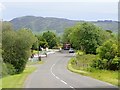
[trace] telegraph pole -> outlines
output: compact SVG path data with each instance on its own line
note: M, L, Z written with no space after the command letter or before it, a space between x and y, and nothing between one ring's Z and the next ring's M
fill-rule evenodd
M41 56L39 56L39 49L40 51L39 43L37 41L38 49L38 61L41 61Z

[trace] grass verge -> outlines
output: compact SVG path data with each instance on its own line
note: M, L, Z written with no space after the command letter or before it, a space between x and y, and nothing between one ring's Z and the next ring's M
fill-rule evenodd
M5 88L22 88L25 80L29 74L30 74L37 69L35 68L37 67L31 67L33 66L29 67L26 67L26 68L23 73L9 76L5 77L1 79L0 78L0 82L2 82L2 85L1 83L0 87Z
M84 75L88 73L88 72L82 70L78 70L73 68L71 63L71 59L68 63L67 67L69 71L70 70L72 72L73 72Z
M3 88L22 88L25 80L29 74L30 74L36 70L38 68L34 66L37 65L42 64L45 62L43 61L36 61L34 62L28 61L25 69L23 73L14 75L10 75L2 78L1 80L0 78L0 89Z
M27 64L27 66L32 65L39 64L43 64L45 62L43 61L37 61L31 62L33 61L28 61Z
M73 69L71 62L72 62L72 58L68 63L67 67L68 69L69 70L73 72L87 76L89 76L96 79L110 83L114 85L118 86L118 71L115 71L103 70L91 69L93 68L84 70L82 69L83 70L78 70L74 68Z

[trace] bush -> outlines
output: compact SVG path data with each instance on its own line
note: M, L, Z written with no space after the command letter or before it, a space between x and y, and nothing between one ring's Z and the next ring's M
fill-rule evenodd
M13 75L17 72L16 71L13 65L8 63L6 63L7 72L9 75Z
M0 76L2 76L3 77L8 75L8 74L7 70L8 72L6 64L4 63L0 65L2 65L2 72L0 73L1 75Z
M86 69L90 67L91 65L91 63L95 57L95 55L89 54L85 55L87 54L83 55L77 55L75 59L74 57L71 61L71 65L72 63L73 68L78 69Z
M112 68L114 70L115 69L120 70L120 57L114 56L116 57L112 60L112 64L110 68Z
M30 57L31 52L31 48L33 44L36 40L35 36L33 35L31 31L24 29L18 31L17 32L13 31L4 31L2 35L3 35L2 38L2 49L3 51L2 56L4 63L6 63L8 68L11 68L13 71L7 72L10 74L14 74L13 72L14 70L13 69L15 68L16 73L20 73L23 72L23 71L25 67L29 57Z
M86 53L84 52L79 50L75 53L78 55L84 55Z
M92 65L91 63L91 67L98 69L105 69L106 64L105 66L105 60L101 60L97 55L95 59L94 58Z
M97 52L98 54L94 61L93 62L92 67L94 67L100 69L105 69L114 70L118 70L119 69L120 61L119 57L118 56L118 49L117 42L114 41L116 40L109 40L107 41L101 46L97 48Z
M2 77L4 77L8 75L14 75L16 71L12 64L6 63L2 63Z

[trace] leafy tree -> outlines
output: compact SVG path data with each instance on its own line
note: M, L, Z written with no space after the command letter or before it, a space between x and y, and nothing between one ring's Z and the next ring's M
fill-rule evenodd
M62 36L58 36L57 39L57 46L60 48L62 48Z
M98 55L96 59L94 61L92 65L92 66L100 69L104 69L117 70L119 69L120 62L118 50L117 41L111 39L109 40L104 43L103 44L103 45L97 48L97 51Z
M36 39L30 30L24 29L22 29L16 32L11 30L12 31L6 30L8 31L3 32L2 40L2 44L3 54L2 52L3 61L6 63L12 64L14 67L16 71L16 73L20 73L23 72L24 68L25 70L26 62L27 62L29 57L31 53L31 50L30 50L32 46L32 45L36 40Z
M101 29L102 28L98 27L91 23L85 22L81 23L79 23L72 27L66 29L64 32L62 41L64 42L62 43L70 43L73 48L84 51L84 52L92 54L96 54L96 48L98 47L107 40L112 38L112 39L114 38L115 40L115 36L111 33Z
M69 27L71 28L66 28L62 37L62 43L72 43L70 42L71 38L70 35L72 32L73 31L73 27Z
M44 48L48 47L48 44L44 37L42 35L38 35L36 36L38 39L39 46L40 46Z
M35 35L37 39L37 40L32 46L32 50L38 50L38 47L43 47L44 48L48 47L48 43L46 41L42 36L43 35Z
M2 57L5 63L11 63L13 58L11 58L15 56L14 51L14 46L16 45L14 45L16 41L17 34L13 31L5 31L4 33L3 31L2 38L2 51L3 49Z
M39 46L44 48L48 47L48 43L45 41L39 41Z
M50 31L46 31L48 32L44 32L43 35L42 35L44 39L45 39L48 44L49 48L54 48L52 47L57 46L58 41L57 43L57 37L55 33Z
M96 53L96 49L100 44L101 46L102 41L102 37L100 36L101 34L100 33L102 30L98 27L93 24L85 22L80 24L79 24L75 26L74 26L72 34L70 35L71 39L71 41L70 41L72 44L76 49L80 49L86 52L86 53L90 53L95 54Z
M35 42L34 42L31 49L34 50L38 50L38 40Z
M2 32L10 30L13 30L13 27L12 23L8 22L6 22L6 21L2 23Z

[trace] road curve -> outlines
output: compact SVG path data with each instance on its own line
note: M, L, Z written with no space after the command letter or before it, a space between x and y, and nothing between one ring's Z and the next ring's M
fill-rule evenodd
M73 55L74 54L70 54L66 52L59 53L61 52L57 52L55 53L47 56L49 57L41 59L45 61L45 63L43 64L38 66L38 69L30 75L28 77L25 82L24 87L25 88L69 88L73 89L78 88L114 88L116 87L108 83L97 80L89 77L80 75L69 71L68 69L67 71L67 64L69 60Z

